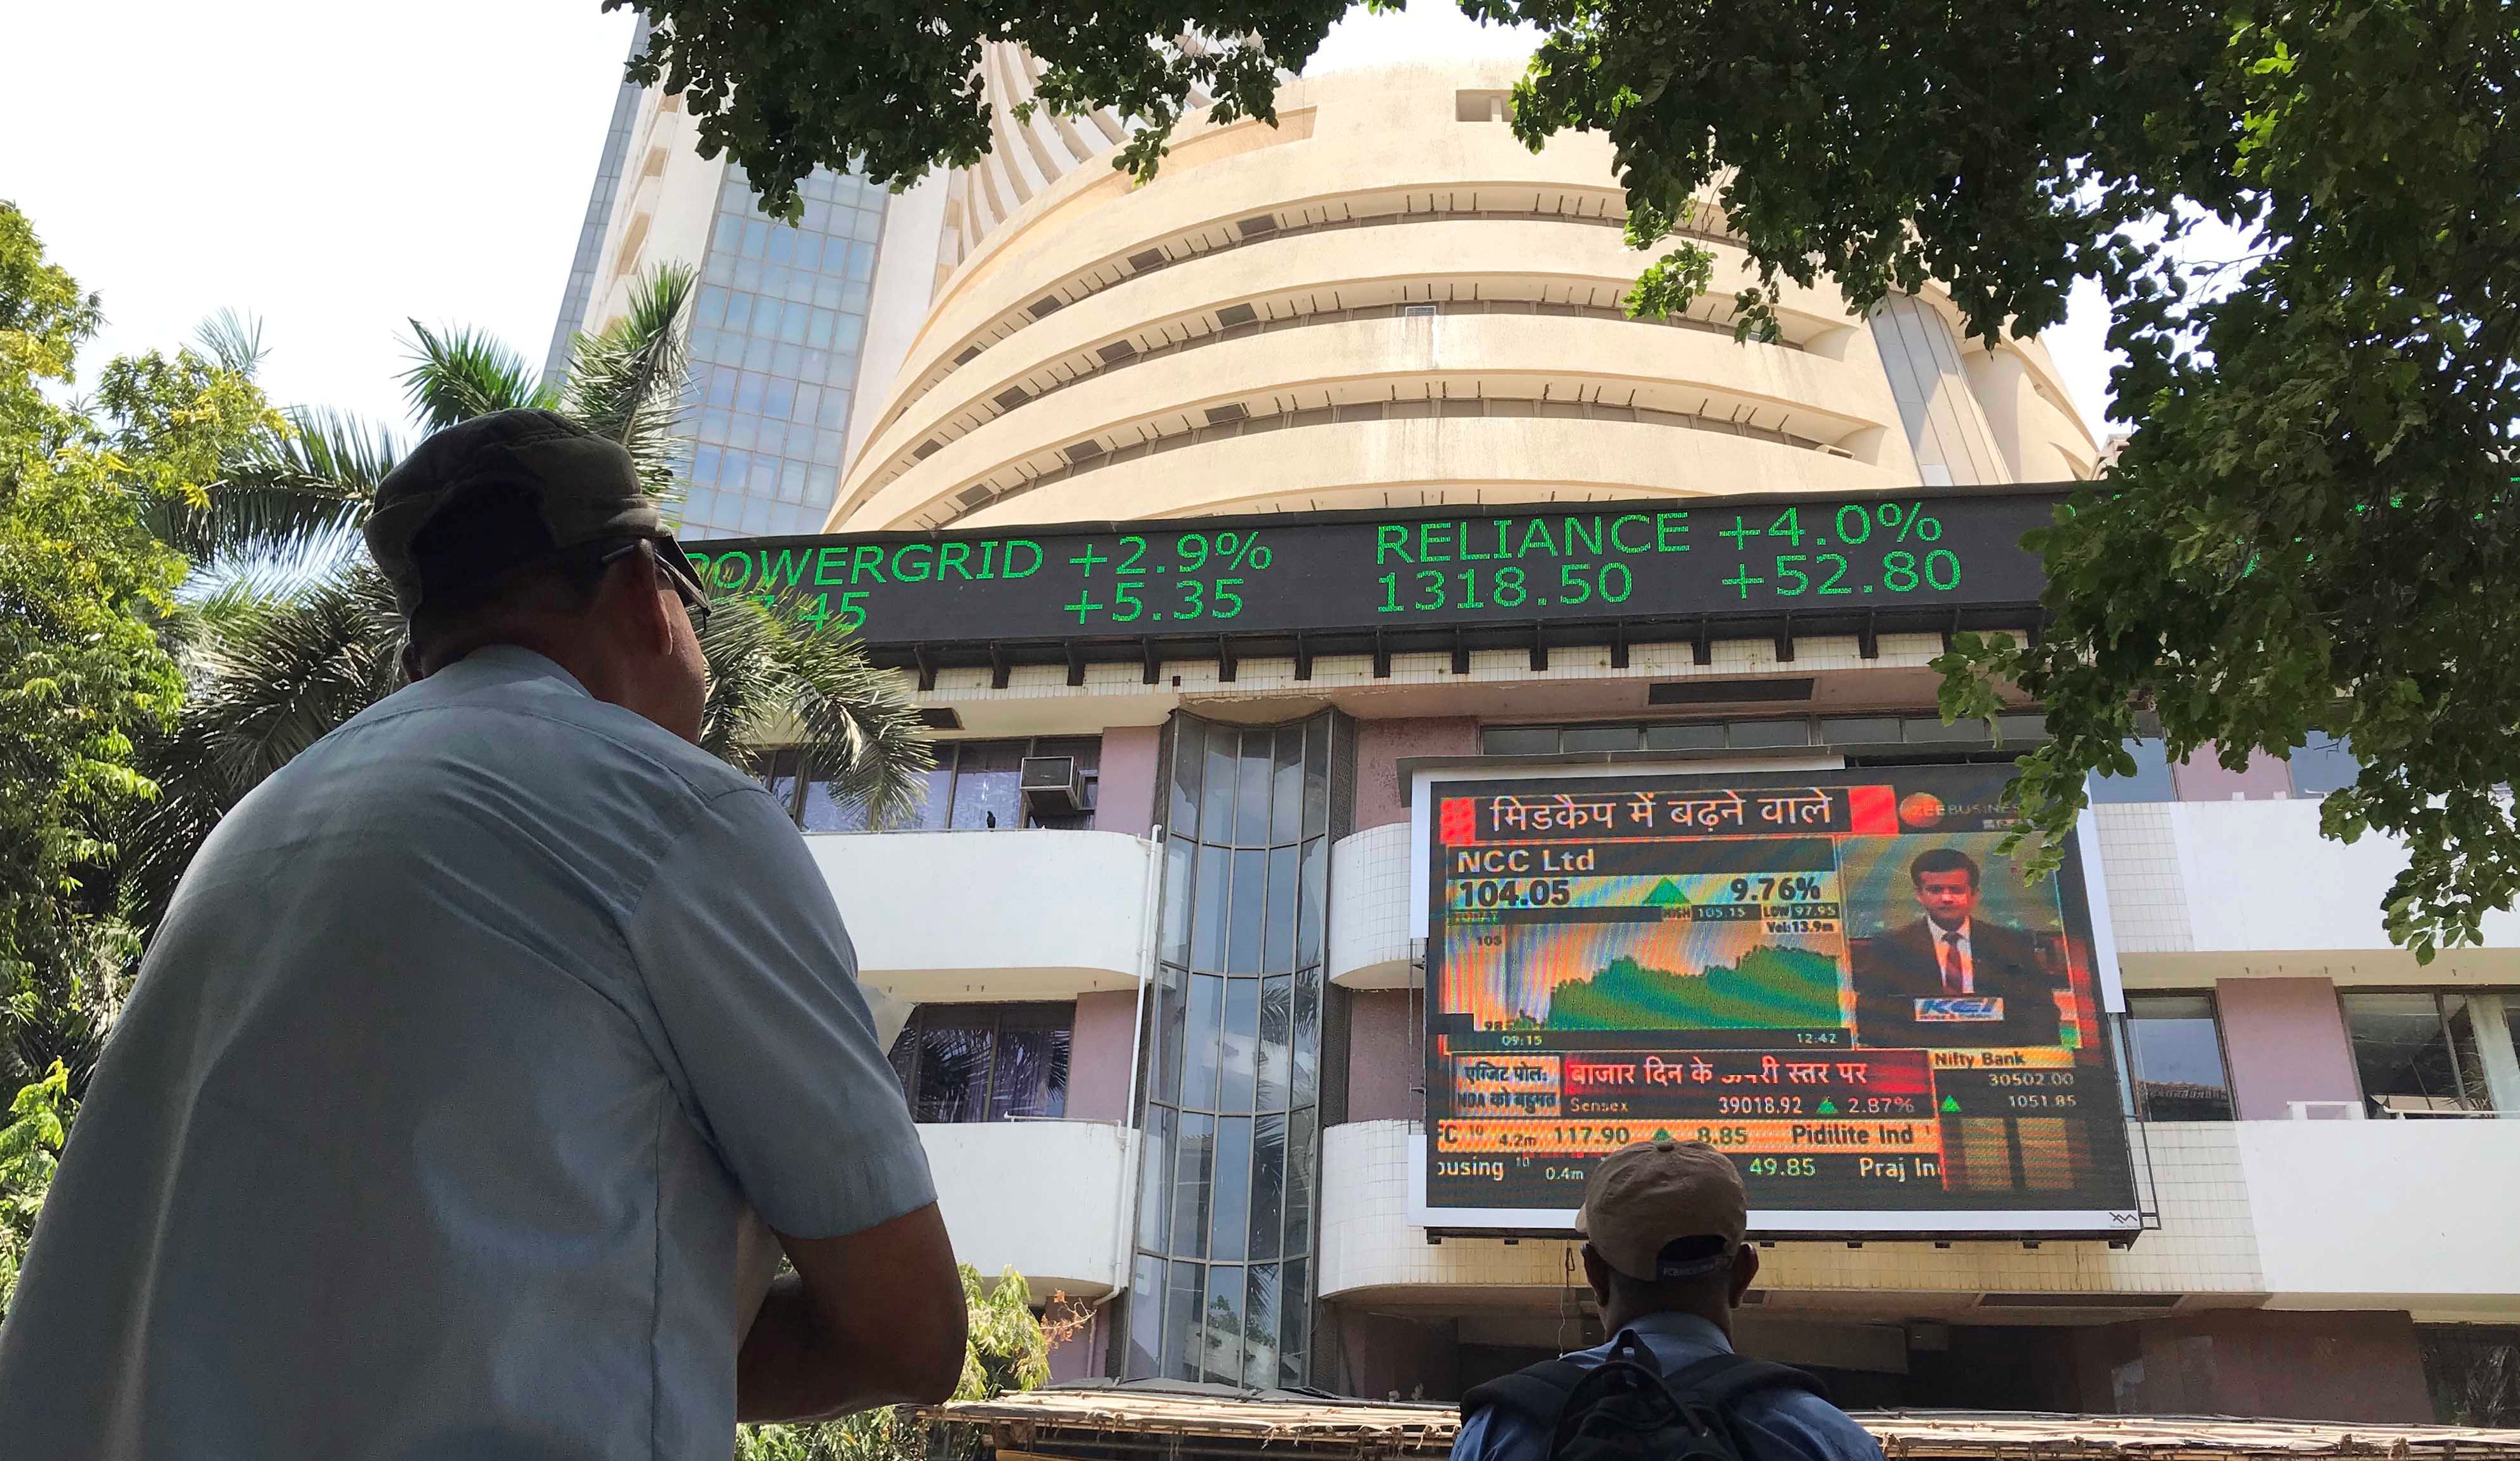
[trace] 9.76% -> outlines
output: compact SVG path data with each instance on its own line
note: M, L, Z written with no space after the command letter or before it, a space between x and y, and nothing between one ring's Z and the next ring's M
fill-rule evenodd
M1821 899L1822 892L1822 881L1817 874L1783 876L1766 875L1732 879L1729 890L1733 901L1805 901Z

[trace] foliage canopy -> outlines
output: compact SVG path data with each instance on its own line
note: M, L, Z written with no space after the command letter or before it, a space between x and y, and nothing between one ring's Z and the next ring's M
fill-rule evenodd
M2520 332L2520 12L2504 0L1902 0L1820 7L1789 0L1458 0L1475 19L1539 27L1540 48L1514 98L1513 128L1529 144L1580 127L1610 138L1640 247L1711 198L1759 279L1733 301L1745 334L1770 328L1778 282L1831 276L1859 310L1932 281L1988 341L2058 323L2077 280L2096 280L2111 300L2117 410L2137 428L2115 471L2034 541L2048 559L2047 623L2034 643L1963 636L1942 662L1946 713L1984 713L2007 681L2043 702L2053 738L2025 756L2013 792L2051 857L2084 802L2086 774L2133 769L2123 746L2149 713L2179 759L2204 748L2236 768L2255 751L2283 756L2318 730L2349 740L2366 769L2321 808L2329 836L2383 829L2413 848L2384 911L2391 936L2419 953L2478 937L2480 917L2520 895L2520 834L2505 788L2520 772L2520 463L2514 456ZM904 16L858 0L786 8L775 21L710 0L663 0L638 77L684 88L709 146L726 146L774 205L808 167L858 158L882 182L970 160L989 146L979 48L1011 41L1046 62L1042 101L1065 112L1105 104L1148 120L1119 162L1150 176L1168 128L1205 90L1219 118L1271 115L1277 67L1299 68L1345 6L1337 0L1190 6L1159 0L968 4ZM1705 290L1705 251L1686 244L1645 271L1630 308L1660 314ZM2244 255L2204 268L2181 264L2182 237L2210 216L2250 240Z
M67 1126L75 1106L68 1094L68 1072L57 1061L41 1079L19 1089L8 1111L0 1114L0 1322L5 1320L28 1243L67 1136Z
M1039 1389L1050 1380L1049 1350L1083 1329L1083 1319L1071 1314L1054 1314L1047 1323L1030 1308L1027 1280L1011 1266L994 1281L984 1279L970 1263L958 1265L967 1304L968 1338L964 1370L952 1399L974 1400ZM967 1440L940 1457L932 1452L922 1432L895 1409L869 1410L834 1422L740 1427L736 1461L968 1461Z
M12 1092L64 1062L83 1075L122 988L137 933L112 872L118 829L160 791L143 763L142 744L169 726L181 698L181 676L162 640L186 566L159 529L209 511L227 454L279 420L244 375L193 349L113 361L91 403L58 404L45 388L74 384L76 352L98 326L98 302L46 257L24 214L0 203L0 1091Z
M226 810L316 740L401 685L402 624L388 585L359 552L276 586L239 577L202 603L185 656L189 697L171 731L151 743L148 757L167 791L131 831L123 866L142 928L153 926L194 851ZM742 764L772 744L797 743L818 765L835 768L833 795L896 814L906 807L930 760L917 710L852 643L815 635L745 601L720 606L700 637L709 674L702 748ZM514 406L555 410L624 445L652 492L669 496L683 445L676 434L687 374L680 324L694 286L690 270L667 266L639 282L626 314L600 333L577 338L565 382L543 382L509 345L476 331L414 324L413 361L402 379L415 420L430 431ZM298 412L290 434L261 441L230 468L239 484L294 493L308 505L252 546L299 555L358 521L401 450L391 435L325 413Z

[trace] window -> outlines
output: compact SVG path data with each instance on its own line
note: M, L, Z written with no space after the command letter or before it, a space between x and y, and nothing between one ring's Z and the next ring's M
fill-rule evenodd
M1018 773L1028 745L1022 742L969 743L957 747L947 825L956 830L988 830L1021 825L1018 812L1021 796Z
M1727 742L1727 728L1721 724L1701 724L1647 725L1644 729L1644 748L1649 750L1721 749Z
M2209 994L2150 994L2128 996L2128 1040L2138 1119L2160 1121L2231 1120L2234 1113L2214 1002Z
M1938 714L1874 713L1862 715L1744 719L1722 721L1623 722L1553 725L1501 725L1482 728L1482 751L1489 755L1527 755L1609 752L1742 749L1817 746L1874 748L1908 745L1981 748L1992 745L1985 722L1971 719L1946 726ZM1997 717L2006 747L2046 739L2044 717L2036 712L2007 712Z
M702 260L702 289L689 343L691 392L716 409L719 439L752 453L747 469L730 472L723 457L714 476L694 470L692 484L717 486L724 497L711 517L685 510L685 528L701 535L717 531L803 531L820 523L839 478L842 426L857 370L865 305L863 280L873 251L869 241L881 226L884 194L860 190L849 178L819 169L804 181L814 190L794 227L765 218L742 168L730 167L720 186L713 231Z
M1632 724L1625 725L1567 727L1559 733L1559 750L1569 753L1638 751L1642 743L1642 727Z
M2340 1001L2364 1099L2374 1116L2397 1118L2452 1117L2520 1110L2520 1052L2506 1019L2506 994L2501 991L2389 991L2347 992Z
M1810 723L1802 719L1741 722L1731 724L1729 731L1730 746L1737 748L1800 747L1810 743Z
M914 810L902 821L872 830L1013 830L1029 826L1091 831L1099 793L1100 737L1060 737L1004 741L941 742L932 746L935 761ZM803 830L812 834L870 831L864 806L839 796L831 777L810 766L800 776L797 751L773 752L763 770L764 785L787 805ZM1077 762L1081 805L1073 809L1037 805L1020 792L1020 763L1034 756L1070 756Z
M1064 1114L1074 1020L1073 1004L1013 1004L922 1005L894 1045L890 1058L916 1120L924 1123L961 1123L1058 1118Z
M2496 1428L2520 1427L2520 1326L2457 1323L2416 1326L2424 1371L2438 1420L2447 1424Z
M2293 794L2299 797L2316 798L2351 787L2359 776L2362 765L2353 753L2350 740L2331 737L2322 732L2312 732L2306 745L2293 751L2288 762Z
M1331 817L1333 786L1353 772L1333 770L1334 712L1274 727L1212 724L1179 711L1168 729L1159 815L1166 830L1159 962L1145 1034L1148 1051L1136 1263L1126 1372L1264 1388L1299 1384L1307 1371L1311 1300L1309 1278L1322 1096L1328 847L1343 829Z
M2091 800L2095 803L2162 802L2178 800L2164 743L2159 738L2147 737L2127 740L2123 747L2136 763L2133 775L2092 777L2089 784Z
M1559 729L1554 726L1498 726L1482 728L1482 753L1492 755L1554 754L1559 747Z

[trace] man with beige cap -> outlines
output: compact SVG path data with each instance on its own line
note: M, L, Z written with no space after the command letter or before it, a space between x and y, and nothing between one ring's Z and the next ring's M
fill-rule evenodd
M1733 1161L1705 1143L1662 1141L1633 1144L1596 1163L1577 1221L1587 1278L1598 1303L1607 1342L1478 1387L1465 1396L1453 1461L1607 1461L1613 1457L1709 1461L1881 1461L1877 1441L1822 1396L1815 1377L1732 1352L1731 1314L1757 1277L1757 1249L1746 1241L1746 1192Z

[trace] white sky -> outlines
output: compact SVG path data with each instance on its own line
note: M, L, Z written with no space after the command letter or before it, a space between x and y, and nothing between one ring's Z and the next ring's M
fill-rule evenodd
M54 260L103 297L109 327L83 359L86 384L112 354L182 343L212 311L232 306L263 320L266 387L281 403L328 404L398 424L405 416L398 383L410 318L484 328L539 366L558 309L634 22L590 0L446 0L425 7L248 0L210 6L167 0L85 0L9 7L12 52L78 62L18 68L11 81L12 125L0 128L0 196L26 209ZM1344 68L1393 58L1527 55L1529 37L1475 26L1444 0L1418 0L1406 15L1353 14L1331 31L1312 69ZM2048 343L2096 434L2106 394L2105 303L2088 283Z
M241 0L211 5L157 0L8 5L9 51L52 63L12 68L9 124L0 127L0 195L27 211L52 259L102 297L109 328L81 359L88 388L112 354L185 343L202 318L229 305L261 318L269 353L263 383L278 401L334 405L398 424L405 418L398 382L410 318L485 327L540 365L554 325L634 23L628 13L602 14L595 0L439 0L427 6L343 4L337 0Z

